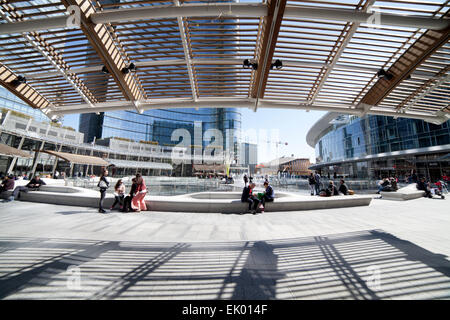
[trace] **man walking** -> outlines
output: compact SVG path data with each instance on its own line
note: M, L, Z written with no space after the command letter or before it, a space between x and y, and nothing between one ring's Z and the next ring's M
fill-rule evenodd
M321 183L320 181L321 177L317 171L316 172L314 176L315 182L315 187L316 195L319 195L320 193Z

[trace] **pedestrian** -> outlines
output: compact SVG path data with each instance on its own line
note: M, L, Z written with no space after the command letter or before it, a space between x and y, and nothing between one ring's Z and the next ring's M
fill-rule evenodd
M106 191L108 188L110 183L107 177L108 175L108 170L104 169L100 177L100 178L99 182L97 186L99 187L100 194L99 209L99 213L106 213L106 212L103 208L103 203L106 195Z
M248 182L248 179L247 174L244 174L243 181L244 179L244 186L247 186Z
M308 184L309 182L311 196L314 196L314 193L316 189L315 185L316 183L314 176L315 175L311 172L309 177L308 178ZM316 194L317 196L317 193Z
M317 171L316 172L314 176L315 180L315 187L316 195L319 195L320 193L321 186L321 182L320 181L321 177Z

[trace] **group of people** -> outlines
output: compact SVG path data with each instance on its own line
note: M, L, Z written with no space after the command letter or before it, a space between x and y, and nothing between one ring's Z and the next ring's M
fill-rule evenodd
M381 191L386 192L390 192L399 190L398 189L398 178L392 177L389 178L385 177L379 181L377 185L378 189L377 194L380 194Z
M434 196L432 195L437 195L441 197L443 199L445 199L444 193L448 193L447 187L445 181L439 181L435 183L436 187L433 187L431 183L426 181L424 177L421 177L417 183L417 189L425 192L425 197L431 198Z
M41 179L39 175L37 175L33 178L24 186L19 186L15 187L15 182L17 179L12 175L5 176L0 185L0 193L8 191L12 191L12 194L4 201L7 202L13 201L17 198L20 198L20 192L24 192L26 193L30 191L38 190L43 185L47 184Z
M111 211L119 204L119 210L123 212L138 212L148 210L144 199L147 192L147 188L144 180L141 174L139 172L132 180L130 191L126 196L125 191L125 186L121 178L118 180L114 187L114 192L115 200L113 204L110 208ZM110 185L108 177L108 170L104 170L99 180L98 187L100 192L99 211L101 213L107 213L103 206L104 200L106 196L106 192Z
M265 207L267 202L273 202L275 198L274 190L267 180L264 183L264 189L265 189L263 193L259 193L255 195L253 192L256 186L256 184L252 182L248 182L247 176L244 176L244 180L245 184L242 194L241 198L241 202L248 203L248 212L255 214L260 213L264 213Z
M350 191L344 179L341 179L339 187L336 187L333 181L331 179L326 188L322 188L321 178L320 173L316 172L314 173L310 173L310 176L308 178L308 183L310 187L310 192L311 196L317 195L318 196L324 196L328 197L342 194L347 196L350 192Z

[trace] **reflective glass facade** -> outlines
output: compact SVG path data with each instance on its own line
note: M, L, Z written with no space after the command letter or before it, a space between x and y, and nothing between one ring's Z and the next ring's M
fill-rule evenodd
M29 106L6 89L0 86L0 109L6 109L15 111L32 116L32 117L38 121L43 121L48 122L49 119L38 109L34 109Z
M320 138L315 148L317 162L328 162L344 160L351 158L383 153L450 144L450 120L440 125L436 125L420 120L402 118L394 119L391 117L369 115L363 118L350 118L349 123L334 125L328 129L330 131Z
M362 178L376 179L387 176L397 176L401 180L414 173L432 180L437 180L443 175L450 174L450 120L440 125L436 125L420 120L402 118L394 119L390 117L369 115L362 118L352 116L344 123L334 124L329 127L315 145L316 157L316 164L310 168L321 171L323 175L331 177ZM425 148L439 146L438 150L431 151ZM397 155L385 154L398 151ZM365 160L366 156L371 158ZM409 150L409 153L402 152Z
M187 129L191 136L191 145L196 146L198 141L194 141L194 126L201 126L201 136L205 138L205 132L210 129L216 129L221 131L223 136L223 148L232 151L236 158L238 154L239 134L241 127L241 114L235 108L206 108L197 110L188 108L184 109L167 109L147 110L142 115L132 110L106 112L99 115L93 114L80 114L80 121L79 130L85 134L85 142L89 142L94 139L116 137L130 139L136 141L153 141L163 146L172 146L178 144L179 140L175 141L171 139L173 131L177 129ZM167 67L147 69L143 71L138 68L138 72L141 77L152 79L156 77L160 77L161 83L155 83L151 86L152 98L157 98L166 94L169 89L173 98L182 98L191 97L191 88L181 84L169 88L165 83L168 74ZM135 56L139 58L139 62L172 59L179 59L179 51L175 50L162 54L165 44L155 41L155 44L150 44L145 47L145 56L143 48ZM155 22L150 21L140 25L143 32L147 26L157 26L161 34L180 39L180 30L171 21ZM217 52L208 52L213 54L234 56L234 50L227 50L223 48L230 48L229 41L222 41L215 41ZM219 27L224 34L230 29L230 38L235 32L234 19L229 19L230 24L225 23ZM206 23L211 31L203 31L206 39L209 33L216 34L218 26L210 25L209 20L198 20L197 23ZM187 69L183 66L176 66L180 71L180 77L187 77ZM99 3L112 4L119 3L121 0L103 0ZM102 91L106 96L108 81L96 85L106 89ZM202 141L203 149L211 141ZM227 136L228 128L234 131L230 133L231 137ZM213 82L218 80L209 80L201 79L205 82ZM183 51L181 41L178 48ZM192 3L203 3L206 1L196 1ZM86 65L91 63L88 57ZM106 10L113 8L108 6ZM169 43L168 47L174 45ZM196 32L194 28L191 32ZM213 65L207 67L217 67Z
M204 136L204 132L210 129L216 129L221 130L225 138L226 130L229 129L241 130L241 114L235 109L226 109L206 108L197 110L193 109L172 109L150 110L146 111L142 114L132 111L120 111L108 112L104 114L102 128L102 138L114 137L118 137L130 139L136 141L154 141L163 146L169 146L177 144L180 141L172 141L171 137L174 130L181 128L188 130L191 136L191 144L194 145L194 123L201 123L202 129L202 136ZM203 146L209 143L204 141ZM233 134L237 135L238 131ZM236 140L239 137L235 136Z

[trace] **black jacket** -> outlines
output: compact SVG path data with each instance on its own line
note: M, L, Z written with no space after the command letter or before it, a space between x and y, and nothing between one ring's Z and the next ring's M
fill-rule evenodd
M243 192L241 197L241 201L244 202L246 202L249 197L250 199L250 194L251 188L247 186L245 188L244 186Z
M32 184L33 185L38 185L40 187L42 185L46 185L46 183L41 179L40 178L38 182L34 177L26 186L26 187L30 188Z
M265 194L266 197L270 199L274 199L274 192L273 188L269 185L266 189Z
M344 183L345 184L341 184L339 188L339 192L343 193L344 195L348 195L348 188L346 184Z
M129 193L131 197L133 197L135 192L136 192L138 186L137 183L133 183L130 190L130 193Z
M421 181L417 182L417 189L420 190L427 191L428 189L427 184L424 182Z

